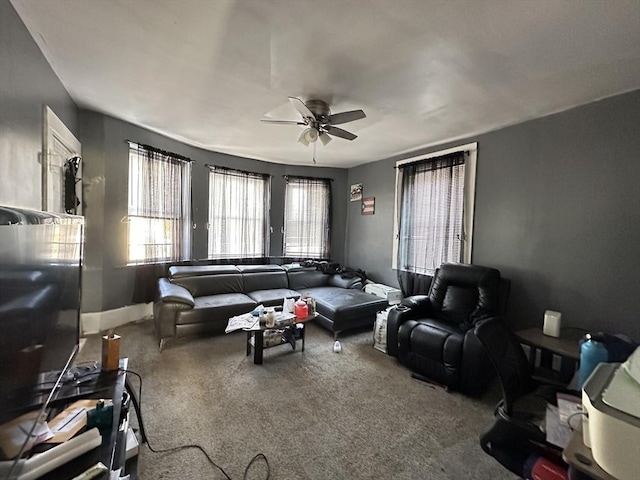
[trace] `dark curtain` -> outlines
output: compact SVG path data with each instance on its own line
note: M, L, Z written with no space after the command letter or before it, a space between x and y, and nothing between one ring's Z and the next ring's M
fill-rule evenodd
M420 274L407 271L398 270L398 281L404 297L428 293L433 276Z
M168 276L168 269L171 264L149 264L135 266L135 272L134 289L132 299L132 303L145 303L152 302L156 300L158 280L160 278Z

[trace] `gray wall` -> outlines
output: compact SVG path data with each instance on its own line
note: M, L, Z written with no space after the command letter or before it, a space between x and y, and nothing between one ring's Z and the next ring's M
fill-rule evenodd
M640 341L640 160L640 91L634 91L557 114L416 153L425 153L471 142L478 141L478 162L474 230L473 263L495 267L513 281L507 316L515 327L540 326L546 308L563 312L563 325L626 334ZM395 163L398 157L349 169L349 183L364 183L364 196L376 196L376 214L369 217L359 215L359 203L349 206L347 263L363 266L374 280L398 286L391 264Z
M76 134L77 110L76 106L47 62L30 34L8 0L0 0L0 204L37 209L42 208L41 173L40 155L42 148L43 109L47 104L74 134Z
M347 198L347 170L306 166L287 166L212 152L189 146L119 120L95 112L80 110L80 138L83 143L85 213L87 221L86 282L83 294L85 299L84 311L103 311L131 304L135 267L127 267L127 225L121 221L127 214L128 164L128 140L139 142L188 157L195 161L193 168L193 215L196 226L194 233L194 258L205 259L207 255L208 176L209 171L205 164L218 165L272 175L271 225L274 231L271 238L271 256L282 256L282 240L281 227L283 227L285 175L297 175L332 178L333 204L333 218L331 235L332 257L339 262L343 262L345 254L345 226Z

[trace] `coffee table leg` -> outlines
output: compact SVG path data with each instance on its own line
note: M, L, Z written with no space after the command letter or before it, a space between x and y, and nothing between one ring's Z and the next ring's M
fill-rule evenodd
M301 332L302 346L301 351L304 352L305 346L305 333L306 327L304 323L303 322Z
M247 331L246 350L246 356L249 356L251 353L251 345L250 341L252 336L252 332L251 331Z
M263 347L264 339L262 330L255 331L255 336L254 341L255 339L254 352L254 364L263 364Z

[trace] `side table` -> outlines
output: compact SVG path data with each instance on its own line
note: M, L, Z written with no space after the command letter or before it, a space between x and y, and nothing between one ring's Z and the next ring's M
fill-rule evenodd
M544 334L541 328L530 328L514 332L522 343L527 345L531 348L530 357L530 362L534 367L536 358L536 352L540 349L540 366L546 368L551 369L552 365L552 355L555 354L561 356L561 368L560 372L563 379L568 382L574 374L580 358L580 352L579 341L583 336L587 332L580 329L570 328L562 329L559 337L552 337Z

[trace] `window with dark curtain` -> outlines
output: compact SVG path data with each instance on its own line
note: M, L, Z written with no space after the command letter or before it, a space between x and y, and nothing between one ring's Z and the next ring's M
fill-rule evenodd
M460 262L462 257L464 186L466 152L458 152L449 155L417 161L399 166L400 172L400 212L399 219L398 270L430 275L444 262Z
M187 260L191 258L191 175L192 165L189 159L144 145L130 142L129 157L128 222L128 264L143 264Z
M286 257L319 259L324 258L329 258L329 252L331 204L331 179L287 176L286 180L285 199L283 255Z
M268 256L269 248L270 175L246 172L220 167L210 166L209 185L209 211L208 258L252 258Z

